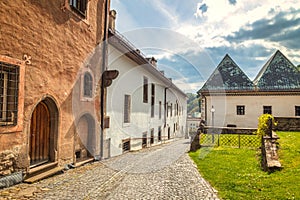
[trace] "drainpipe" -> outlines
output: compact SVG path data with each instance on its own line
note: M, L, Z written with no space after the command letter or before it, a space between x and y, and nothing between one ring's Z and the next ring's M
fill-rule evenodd
M170 82L172 83L167 87L165 87L164 96L164 112L165 110L164 115L164 126L166 129L167 114L167 89L169 89L172 85L174 83Z
M105 3L104 23L104 35L102 43L102 60L101 73L103 74L107 67L107 62L106 58L107 54L107 48L108 30L108 1L110 0L106 0ZM104 115L105 117L104 109L105 103L104 105L105 97L105 93L103 77L101 75L101 89L100 94L101 100L100 104L101 108L100 116L101 120L100 129L101 127L100 134L100 160L103 160L104 140Z

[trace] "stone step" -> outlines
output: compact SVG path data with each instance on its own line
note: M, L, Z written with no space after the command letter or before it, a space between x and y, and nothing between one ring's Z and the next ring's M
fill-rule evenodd
M24 182L29 183L33 183L39 180L46 178L55 174L62 171L65 168L61 167L56 167L54 168L41 173L39 173L35 175L24 180Z

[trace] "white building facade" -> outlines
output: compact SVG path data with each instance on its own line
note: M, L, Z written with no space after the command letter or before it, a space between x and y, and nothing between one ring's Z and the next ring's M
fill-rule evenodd
M107 106L106 115L110 117L109 127L106 130L106 139L110 140L110 155L115 156L130 150L137 150L159 144L177 137L184 137L186 129L187 107L187 96L178 88L173 84L171 80L165 77L163 73L158 70L156 66L156 61L154 58L148 59L143 56L139 51L134 49L121 35L110 29L108 49L108 70L119 70L119 75L107 89Z
M201 97L201 104L202 118L205 119L207 126L229 127L256 128L258 124L258 119L260 115L267 113L271 114L275 117L279 117L300 118L300 72L279 50L275 53L262 68L255 79L252 82L227 54L204 85L198 92Z

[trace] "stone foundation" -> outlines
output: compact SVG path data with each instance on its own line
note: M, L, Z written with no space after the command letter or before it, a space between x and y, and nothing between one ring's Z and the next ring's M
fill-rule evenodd
M300 117L274 117L274 118L277 123L276 129L280 131L300 131Z
M274 131L273 133L272 131L272 137L268 136L264 136L262 139L262 145L261 149L262 153L262 167L264 171L272 172L273 171L281 169L281 163L279 162L278 149L278 143L277 141L279 138Z
M16 162L16 158L15 154L11 151L4 151L0 153L0 177L12 174L14 171L15 173L15 169L14 167Z

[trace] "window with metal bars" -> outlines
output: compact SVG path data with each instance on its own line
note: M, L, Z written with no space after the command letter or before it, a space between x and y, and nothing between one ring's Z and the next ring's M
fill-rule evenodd
M245 115L245 106L242 105L239 105L236 107L237 115Z
M86 17L87 5L88 0L70 0L70 5L72 9L83 17Z
M122 146L123 152L131 151L130 150L130 139L125 139L123 140L122 141Z
M17 121L18 107L18 97L19 77L19 66L15 65L7 64L9 63L0 62L0 126L16 125Z

